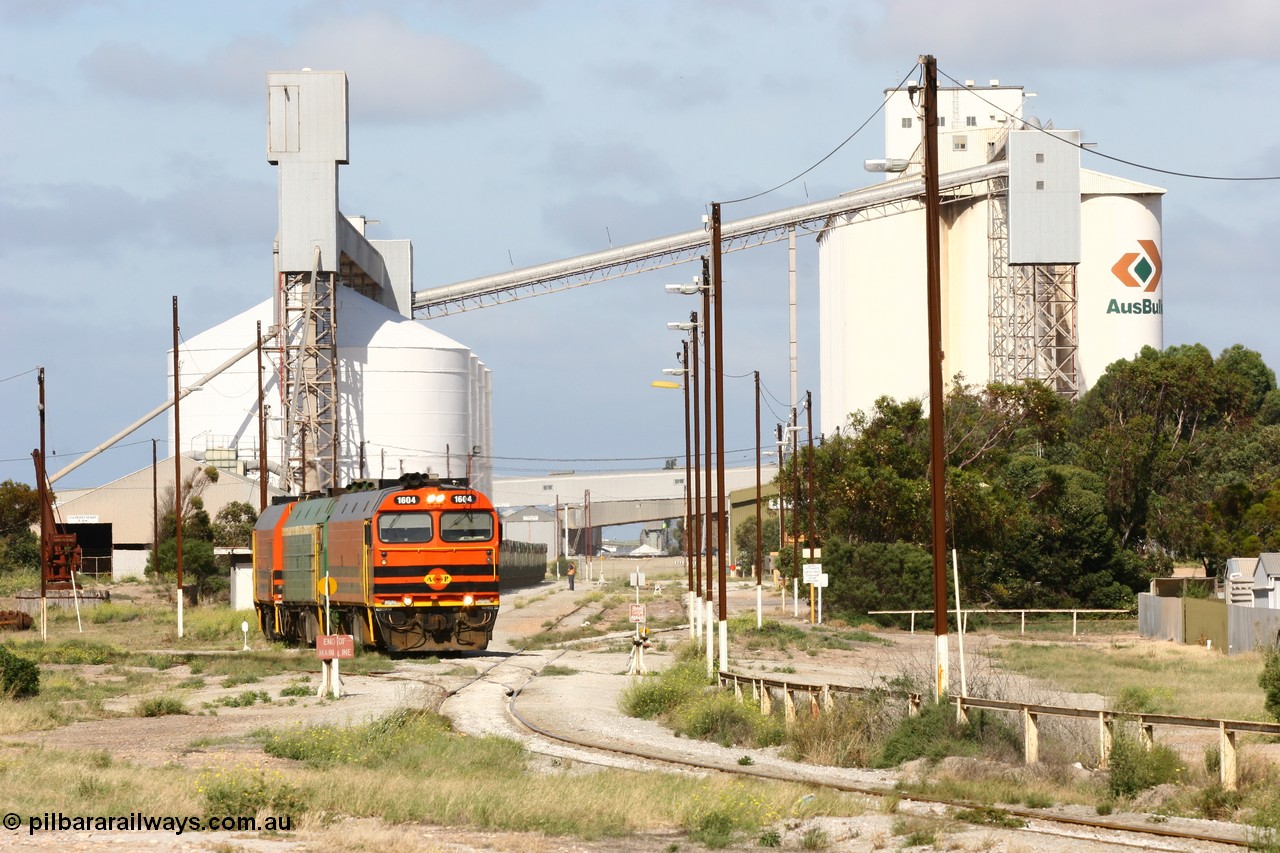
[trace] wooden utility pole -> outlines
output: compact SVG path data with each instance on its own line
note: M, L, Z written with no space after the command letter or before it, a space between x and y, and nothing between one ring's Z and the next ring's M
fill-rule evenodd
M46 416L45 393L45 368L39 367L38 373L39 454L38 463L38 497L42 513L40 546L41 580L40 627L42 641L47 641L47 594L53 532L51 528L52 515L47 508L53 503L48 491L48 481L46 473Z
M175 527L177 598L177 635L180 639L184 633L183 617L184 603L183 573L182 486L180 442L180 398L178 300L176 294L172 299L174 397L174 439L173 450L175 465Z
M935 635L935 699L943 702L949 690L945 522L945 504L944 405L940 262L940 211L937 130L937 93L936 60L931 54L919 58L924 70L923 109L925 215L928 322L928 352L930 395L929 403L933 578Z

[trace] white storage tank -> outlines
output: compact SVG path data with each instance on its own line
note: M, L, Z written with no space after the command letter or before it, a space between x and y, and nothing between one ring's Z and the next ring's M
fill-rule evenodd
M1082 174L1081 226L1082 256L1078 271L1079 374L1082 392L1093 385L1113 361L1132 358L1145 346L1163 350L1163 288L1161 213L1163 189L1085 170Z
M819 238L820 350L822 432L843 428L850 413L871 410L877 397L888 395L900 401L928 395L926 274L923 211L910 209L887 216L858 218L851 224L832 223ZM1085 394L1113 361L1132 358L1145 346L1163 348L1163 275L1161 260L1161 188L1080 169L1080 259L1076 269L1076 388ZM981 195L944 206L941 239L944 382L961 373L967 383L982 385L992 380L992 201Z
M486 445L476 415L489 409L475 378L479 360L463 345L346 288L339 288L336 307L338 354L339 435L339 486L361 477L394 478L407 471L464 477L471 448ZM252 473L258 467L257 358L253 352L181 402L182 452L199 456L217 448L234 448ZM265 332L273 323L273 300L269 299L181 344L181 386L186 387L254 341L259 320ZM282 458L283 402L278 370L281 353L278 341L272 341L265 350L264 374L268 469L278 475ZM172 351L167 354L168 388L172 389ZM485 475L489 450L485 449L484 463L472 475ZM168 432L172 441L173 421L171 412Z

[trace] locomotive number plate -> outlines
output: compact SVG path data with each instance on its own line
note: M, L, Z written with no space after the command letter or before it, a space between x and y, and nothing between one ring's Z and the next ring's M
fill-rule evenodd
M452 502L455 504L473 504L478 500L475 494L460 494L452 496Z
M419 496L415 495L396 495L393 502L397 505L415 505L419 503Z

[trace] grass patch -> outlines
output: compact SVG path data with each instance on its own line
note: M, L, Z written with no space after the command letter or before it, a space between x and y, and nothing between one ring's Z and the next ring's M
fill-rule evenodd
M874 694L838 702L829 710L825 710L816 717L798 714L796 721L787 731L785 737L786 755L793 760L830 766L849 767L868 766L877 754L879 738L887 726L887 707L882 696Z
M551 676L565 676L577 674L580 671L574 668L552 664L543 668L539 673L540 675Z
M1107 647L1072 645L1014 643L993 650L989 653L1008 669L1046 682L1063 691L1094 692L1113 697L1116 710L1146 710L1184 716L1237 719L1264 719L1262 692L1256 686L1262 658L1256 654L1244 654L1227 657L1208 653L1198 647L1167 644L1132 644L1116 642Z
M144 618L148 610L135 604L124 603L106 602L97 605L88 610L88 621L94 624L101 624L131 622Z
M972 824L1002 828L1017 829L1027 826L1027 820L990 807L981 806L973 808L957 810L953 815L956 819Z
M652 719L669 713L710 690L704 664L695 658L689 657L677 661L665 671L651 674L635 681L624 690L620 698L620 708L626 715L646 719Z
M267 691L244 691L234 696L225 696L211 702L205 703L205 707L220 707L237 708L250 707L259 702L269 704L272 700Z
M741 702L730 692L716 691L699 695L691 701L684 703L674 715L671 727L682 736L713 741L724 747L746 745L761 747L776 745L783 742L784 728L782 721L776 717L763 715L755 705Z

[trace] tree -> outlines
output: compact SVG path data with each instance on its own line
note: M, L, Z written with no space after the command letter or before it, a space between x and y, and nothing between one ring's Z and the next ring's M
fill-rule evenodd
M221 586L221 571L214 556L213 545L210 541L184 538L182 550L184 577L184 585L193 584L200 592L209 592ZM168 539L161 543L158 549L160 575L176 583L177 555L176 539ZM156 568L149 554L146 572L154 573Z
M250 503L238 501L232 501L219 510L212 524L212 540L214 545L222 547L251 547L252 533L258 514Z
M6 479L0 486L0 572L39 568L39 538L31 529L31 525L39 521L40 515L38 491L28 485Z
M38 491L27 484L5 479L0 485L0 538L7 538L20 533L39 521L40 513Z
M734 544L739 568L753 572L757 564L756 545L756 520L753 515L740 523L734 533ZM775 549L779 541L779 522L776 516L762 514L761 535L761 544L765 555Z

